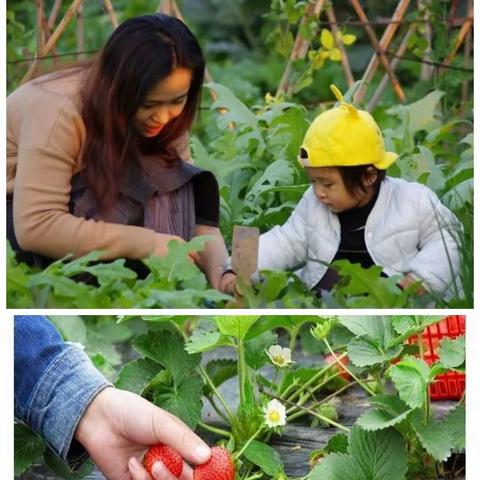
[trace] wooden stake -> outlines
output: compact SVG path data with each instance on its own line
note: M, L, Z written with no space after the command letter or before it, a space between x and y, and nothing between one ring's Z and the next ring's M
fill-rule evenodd
M469 4L468 13L468 17L462 26L460 31L457 37L454 45L451 51L445 60L442 64L445 66L447 66L451 63L460 47L471 29L473 24L473 6ZM438 74L443 74L447 70L443 67L441 67Z
M115 29L117 28L119 23L118 22L111 0L104 0L104 4L105 8L106 9L113 27Z
M302 27L306 25L311 17L314 16L318 19L325 0L315 0L315 3L308 3L306 7L304 15L300 23L299 29L297 33L291 54L286 66L276 93L277 97L280 93L285 92L290 95L292 91L292 85L289 84L289 81L292 65L295 60L305 58L311 41L305 39L301 34Z
M77 27L76 31L77 37L77 52L82 52L85 50L84 37L84 21L83 10L84 4L83 6L83 0L79 5L77 12ZM83 53L77 53L77 59L80 60L86 57Z
M472 49L472 36L470 31L467 36L465 41L464 52L464 67L468 67ZM467 80L462 83L462 108L463 110L468 99L469 91L469 83L471 83ZM473 5L472 6L473 0L468 0L468 10L472 9Z
M418 0L418 5L419 9L425 8L425 12L422 19L424 20L425 31L423 35L426 42L427 42L427 46L421 59L427 63L421 63L421 68L420 79L427 81L431 79L434 70L433 65L426 62L432 62L432 58L431 56L432 50L431 46L432 38L432 28L429 17L428 12L428 8L431 4L431 0Z
M416 25L412 23L409 28L402 41L396 53L396 57L392 60L391 64L391 68L395 70L401 59L398 57L402 57L406 50L408 45L408 42L411 36L416 29ZM366 110L370 112L375 108L382 96L389 82L389 78L387 74L385 74L378 86L368 105Z
M331 3L329 3L326 8L327 15L335 41L336 46L340 50L341 54L341 62L347 84L349 88L353 85L354 81L353 74L352 74L347 54L341 39L341 34L337 24L335 13L333 7Z
M395 92L402 103L406 103L406 98L402 88L395 74L391 68L389 61L378 41L373 28L368 23L369 21L358 0L349 0L355 10L360 20L365 23L365 29L373 46L375 51L379 57L382 64L389 77Z
M59 12L61 7L62 1L63 0L55 0L54 4L51 11L50 15L48 19L48 23L47 24L49 31L53 31L52 30L54 26Z
M44 4L43 0L35 0L36 16L36 26L37 44L36 57L37 57L35 61L38 61L38 58L42 56L42 52L44 47L45 35L43 26L44 8Z
M390 22L385 31L379 43L380 50L384 51L388 48L399 25L405 14L411 0L400 0ZM379 57L375 51L366 69L362 78L363 82L357 91L354 96L354 103L361 103L365 95L367 86L366 83L370 83L379 64Z
M232 253L232 268L245 285L251 285L251 276L257 271L258 259L259 229L254 227L234 226L233 232Z
M37 56L41 57L47 55L52 49L55 45L61 35L72 18L77 9L79 4L83 0L74 0L70 6L62 19L53 33L44 46L43 49ZM30 80L34 74L38 63L38 58L32 64L27 72L20 82L22 84Z

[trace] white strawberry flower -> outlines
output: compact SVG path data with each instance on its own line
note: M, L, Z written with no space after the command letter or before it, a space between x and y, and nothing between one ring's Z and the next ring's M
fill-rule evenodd
M294 363L291 358L291 351L288 347L283 348L279 345L272 345L266 352L272 363L276 366L280 368L284 368Z
M286 425L286 409L284 405L277 400L273 398L264 408L264 417L266 425L270 428Z

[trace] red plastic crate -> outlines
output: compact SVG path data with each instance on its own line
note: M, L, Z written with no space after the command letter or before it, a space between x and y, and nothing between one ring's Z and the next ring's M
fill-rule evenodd
M422 335L424 350L424 360L430 365L438 360L437 349L441 340L446 337L455 338L465 334L465 316L454 316L447 316L439 322L426 328ZM465 390L465 374L454 372L448 372L448 373L437 376L434 383L430 385L430 395L432 400L457 400L461 398ZM407 341L412 344L417 343L417 335Z

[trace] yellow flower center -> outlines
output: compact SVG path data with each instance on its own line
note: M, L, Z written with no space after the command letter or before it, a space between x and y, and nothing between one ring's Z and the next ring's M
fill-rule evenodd
M275 363L280 364L284 364L285 362L284 358L280 355L275 355L273 358Z
M268 417L271 423L279 423L280 419L280 415L278 411L271 411L270 413L269 411Z

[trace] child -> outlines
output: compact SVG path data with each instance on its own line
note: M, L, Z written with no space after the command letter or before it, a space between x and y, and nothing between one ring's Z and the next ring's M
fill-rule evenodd
M306 170L312 184L284 225L275 227L260 237L258 269L289 269L304 264L297 274L310 288L318 291L331 289L338 279L338 273L327 265L335 260L345 259L353 263L359 263L365 268L375 265L381 265L386 276L401 275L399 285L403 288L421 281L422 288L443 295L459 272L459 252L453 233L460 228L458 220L439 200L435 193L424 185L386 176L385 171L397 158L397 154L385 151L383 137L378 126L370 114L344 102L341 94L333 84L332 89L341 105L319 115L309 127L300 151L299 161Z

